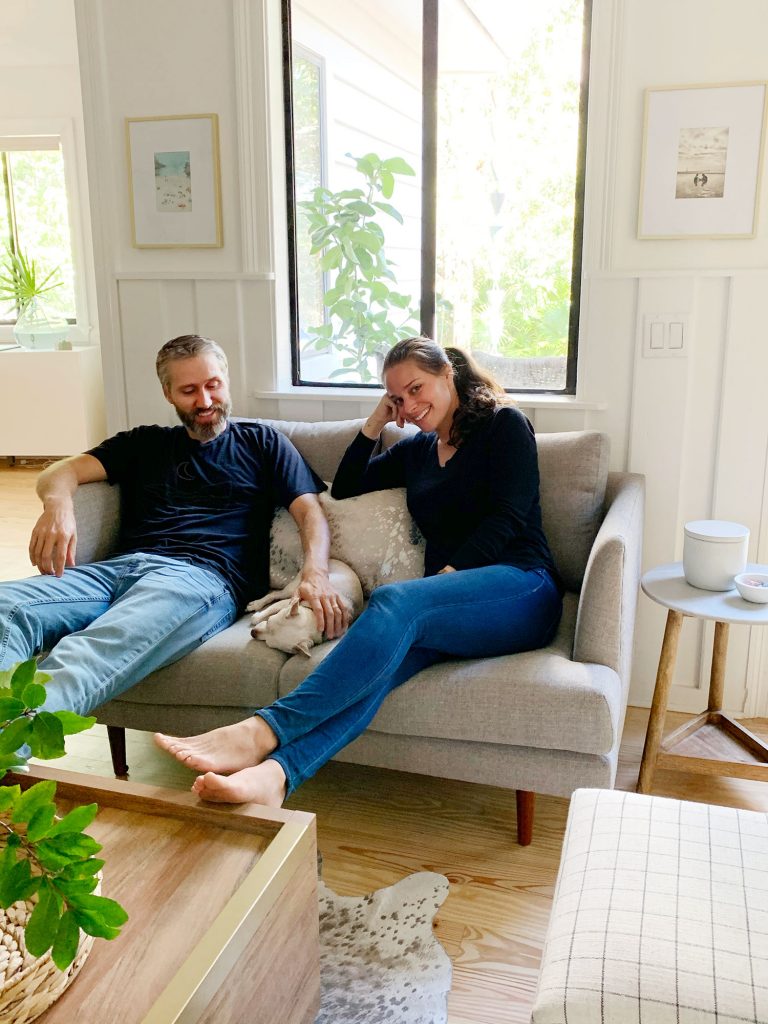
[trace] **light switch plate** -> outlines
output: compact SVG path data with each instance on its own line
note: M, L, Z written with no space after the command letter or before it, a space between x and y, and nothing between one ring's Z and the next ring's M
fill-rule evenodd
M644 358L683 358L687 356L691 343L689 317L688 313L654 313L645 314L643 324L642 354Z

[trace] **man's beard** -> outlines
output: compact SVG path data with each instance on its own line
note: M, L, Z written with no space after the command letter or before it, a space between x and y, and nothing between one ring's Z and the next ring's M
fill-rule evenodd
M197 418L197 413L205 410L196 410L190 413L182 411L178 406L174 405L179 419L192 436L198 441L205 442L212 440L223 432L226 428L231 409L231 402L222 402L211 405L217 415L208 422L200 422Z

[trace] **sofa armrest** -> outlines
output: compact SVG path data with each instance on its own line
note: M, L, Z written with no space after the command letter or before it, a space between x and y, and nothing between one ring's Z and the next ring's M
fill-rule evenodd
M644 506L644 477L638 474L610 473L606 493L606 512L590 553L581 590L575 632L573 657L575 661L600 664L612 668L620 677L624 691L628 692L635 618L640 577Z
M106 481L79 485L74 496L74 507L77 529L76 563L80 564L102 560L110 556L116 547L120 522L120 486L110 486Z

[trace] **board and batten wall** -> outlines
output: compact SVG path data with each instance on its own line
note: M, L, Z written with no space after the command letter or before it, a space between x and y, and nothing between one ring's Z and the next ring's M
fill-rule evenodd
M131 2L74 0L77 20L103 356L111 430L147 421L173 422L154 379L153 362L159 343L175 334L192 330L217 337L231 360L235 411L241 414L311 420L364 416L375 401L364 394L290 390L288 334L279 3L275 0L137 0ZM751 528L750 558L768 563L768 403L764 400L768 366L764 311L768 285L768 176L763 177L758 235L752 240L637 240L637 212L642 146L643 90L648 86L763 80L768 74L763 41L768 30L768 5L757 0L594 0L582 312L577 399L520 399L538 431L600 429L611 435L611 466L647 475L646 567L681 558L683 525L687 519L717 517L742 521ZM131 247L123 121L127 116L217 112L220 119L224 246L217 250L139 250ZM733 713L768 714L768 646L760 629L732 629L725 703ZM693 712L705 707L711 631L689 621L684 627L671 706ZM630 702L649 705L665 618L663 610L641 598ZM640 345L644 317L662 313L686 314L685 356L673 359L644 359Z

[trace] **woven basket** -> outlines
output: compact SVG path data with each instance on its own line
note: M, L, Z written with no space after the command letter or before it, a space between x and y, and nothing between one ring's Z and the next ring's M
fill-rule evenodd
M79 972L93 945L93 936L83 934L75 959L68 969L61 971L54 963L49 952L38 958L28 953L24 940L24 927L36 903L31 900L17 902L4 911L0 907L0 1023L5 1024L28 1024L38 1018L67 988Z

